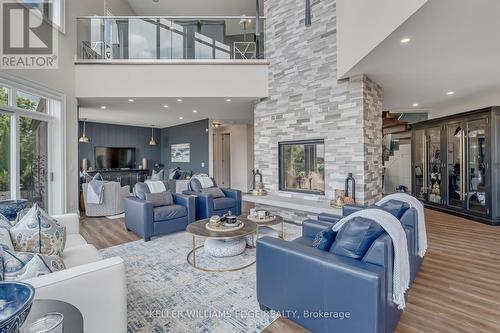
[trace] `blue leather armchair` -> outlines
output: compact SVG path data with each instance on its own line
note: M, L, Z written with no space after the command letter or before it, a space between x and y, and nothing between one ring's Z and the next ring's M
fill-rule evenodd
M128 197L124 199L125 215L125 224L128 230L132 230L146 241L150 241L151 237L185 230L188 224L195 221L195 198L187 195L179 194L172 194L174 201L174 205L154 207L153 203L146 201L142 193L138 194L134 189L136 193L136 197ZM143 183L138 183L135 188L140 187L144 190L148 187Z
M406 233L408 244L408 251L410 259L410 282L414 281L424 259L418 255L418 219L417 210L414 208L409 208L404 212L400 218L400 221ZM367 208L363 206L346 205L343 209L343 216L339 216L326 213L322 213L318 215L318 220L305 220L311 223L316 223L324 229L332 226L344 216L347 216L355 212Z
M257 298L262 310L275 310L309 330L316 333L339 332L367 333L394 332L402 312L392 301L392 285L393 251L392 240L385 232L374 241L363 257L359 260L338 255L312 247L312 242L316 233L332 225L328 222L305 221L303 225L303 236L291 242L269 237L263 237L257 241Z
M242 207L242 192L238 190L223 188L219 188L223 193L225 197L215 197L211 194L203 191L197 180L192 179L188 186L188 191L182 192L187 195L193 195L197 197L196 204L196 219L198 220L208 218L215 215L221 216L230 211L237 216L241 215Z

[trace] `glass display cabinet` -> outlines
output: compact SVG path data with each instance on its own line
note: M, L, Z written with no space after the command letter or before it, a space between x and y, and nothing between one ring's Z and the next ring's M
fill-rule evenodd
M488 108L425 121L412 125L412 144L413 194L422 201L428 207L445 211L483 222L500 225L500 106Z

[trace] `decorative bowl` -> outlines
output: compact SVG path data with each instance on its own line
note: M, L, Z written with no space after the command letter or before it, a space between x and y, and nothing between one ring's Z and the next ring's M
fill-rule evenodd
M0 201L0 214L4 215L7 219L12 219L16 218L18 212L19 212L26 208L28 203L28 200L24 199L19 199L15 200L6 200Z
M35 292L34 288L29 284L17 282L0 282L0 332L11 333L16 333L19 329L26 319L31 309Z

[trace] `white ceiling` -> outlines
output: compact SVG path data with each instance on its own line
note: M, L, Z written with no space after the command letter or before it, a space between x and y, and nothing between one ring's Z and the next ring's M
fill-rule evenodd
M136 15L142 15L147 16L151 15L174 16L238 16L240 15L255 16L255 0L159 0L157 3L152 0L128 0ZM261 0L261 12L263 8Z
M152 125L159 128L163 128L191 122L209 118L224 124L253 123L253 110L254 100L250 98L232 98L230 103L223 98L183 98L180 104L176 98L135 98L133 104L125 98L79 98L79 118L94 122L150 127ZM104 111L101 106L107 106ZM169 108L163 108L166 104ZM192 112L197 109L197 113Z
M408 109L414 110L412 103L419 103L419 109L428 110L445 107L464 97L477 95L486 90L500 89L500 20L497 16L500 12L500 0L431 0L411 17L367 56L348 72L346 76L364 73L381 85L383 89L384 109L397 111ZM408 36L412 40L407 44L401 44L400 40ZM455 95L449 96L445 94L449 91L454 91Z

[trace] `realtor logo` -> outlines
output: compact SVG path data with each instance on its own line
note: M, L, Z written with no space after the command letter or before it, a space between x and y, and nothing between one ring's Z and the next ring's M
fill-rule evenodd
M43 16L40 6L47 12L52 12L52 5L51 1L37 1L35 6L28 2L22 3L14 1L1 1L1 19L1 58L0 67L4 69L55 69L58 65L57 49L58 31L47 18Z

